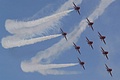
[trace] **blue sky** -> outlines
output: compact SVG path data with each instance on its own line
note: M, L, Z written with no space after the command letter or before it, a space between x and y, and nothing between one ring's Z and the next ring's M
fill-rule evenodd
M111 80L117 80L120 78L119 76L120 72L119 67L120 67L119 58L120 55L119 50L120 44L119 46L120 39L119 34L120 30L119 25L120 25L119 20L120 9L119 11L120 4L119 6L120 1L116 0L107 7L104 11L98 18L94 19L96 17L93 15L92 17L90 16L101 2L100 0L72 0L76 3L81 7L81 15L77 15L76 11L72 11L65 16L60 20L54 23L52 28L48 29L44 29L46 30L44 34L45 35L61 34L59 28L61 27L64 31L68 32L68 43L65 39L61 36L48 40L45 41L19 47L7 48L7 49L2 46L2 39L8 36L12 36L15 34L12 34L7 30L5 25L7 25L6 21L9 19L9 20L18 21L24 22L25 21L33 21L48 16L53 15L58 12L60 13L63 12L62 10L69 10L65 8L67 7L63 7L61 11L59 11L60 7L63 6L64 3L68 1L64 0L60 1L61 0L52 0L52 2L49 0L33 0L35 1L29 0L10 0L12 1L4 0L0 0L0 23L1 31L0 37L1 41L0 52L1 50L0 59L0 79L5 80L11 79L12 80L19 80L17 79L26 80L40 80L38 79L47 80L55 80L55 79L59 80L66 79L70 80L77 79L85 79L83 80L93 79L102 80L100 79ZM78 74L66 74L61 75L57 74L45 74L47 75L42 74L41 67L39 67L39 64L56 64L56 66L60 66L59 64L79 63L78 62L77 58L78 56L81 60L85 62L86 71L85 69L84 71L80 65L79 65L63 68L57 68L52 70L57 70L56 72L61 73L58 71L64 71L68 73L72 71L78 72ZM83 21L88 16L93 20L94 20L94 24L93 26L95 30L96 31L92 31L88 26L85 30L81 31L81 35L74 39L71 39L70 35L73 30L74 32L74 29L80 29L81 25L85 26L87 24L82 24L81 21ZM35 57L35 60L41 58L41 62L40 60L37 64L30 64L27 67L26 71L28 70L28 72L27 72L23 71L21 66L22 62L26 61L28 63L33 60L31 59ZM75 51L73 46L71 45L69 41L73 41L71 40L75 40L76 44L80 46L82 55L80 55ZM102 42L100 41L97 33L98 31L102 34L106 36L106 45ZM108 54L109 60L106 59L101 52L100 48L101 46L110 53ZM92 50L88 45L85 38L87 36L89 39L94 41L93 48L94 46L94 50ZM113 77L110 76L107 72L105 68L105 62L109 67L113 69ZM45 58L47 55L47 49L49 54L53 51L58 51L58 55L57 53L55 53L56 55ZM40 37L39 28L38 29L37 27L38 31L35 36L29 38L35 39L33 38L35 37ZM41 25L43 26L47 24L51 24L54 19L50 18L51 23L49 23L49 21ZM35 67L41 70L40 71L40 72L34 70L31 66ZM71 2L68 9L71 10L73 6ZM28 39L29 36L26 33L25 37L26 39L26 35ZM60 43L65 43L60 46L59 42ZM55 44L58 44L58 46L54 47ZM76 30L76 32L74 35L78 35ZM47 71L43 69L43 73ZM70 44L70 47L67 47L68 44ZM33 29L37 31L35 27ZM109 3L109 0L105 0L108 1ZM20 37L21 35L17 36ZM14 26L13 23L12 26ZM29 71L31 70L32 72ZM23 37L23 33L22 36Z

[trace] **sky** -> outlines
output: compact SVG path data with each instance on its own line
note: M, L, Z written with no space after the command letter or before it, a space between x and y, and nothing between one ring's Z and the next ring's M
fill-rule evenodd
M120 0L51 0L53 1L47 0L10 0L12 1L4 0L0 0L0 33L1 31L0 37L1 41L0 52L0 79L5 80L19 80L17 79L24 80L65 80L63 79L71 80L76 79L87 80L102 80L100 79L107 80L120 80L120 75L119 77L120 72L119 67L120 67L119 58L120 55L119 50L120 36L119 38L120 31L119 24L120 26L119 20L120 8L119 10L120 4L119 6ZM101 51L100 47L102 47L109 52L108 56L110 60L107 60ZM106 36L105 40L107 44L105 44L99 39L98 32ZM74 10L72 2L81 7L80 8L80 15ZM87 16L93 23L94 32L88 25L86 19ZM106 63L112 70L113 77L112 78L106 70L105 65ZM73 42L80 46L81 55L74 49ZM85 70L80 66L77 57L78 57L85 62ZM85 36L86 37L93 41L93 51L91 47L87 44ZM60 28L67 33L68 42L61 34Z

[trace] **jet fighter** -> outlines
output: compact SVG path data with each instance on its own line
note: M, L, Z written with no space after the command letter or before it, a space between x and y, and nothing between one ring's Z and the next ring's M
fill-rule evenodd
M107 70L110 74L112 77L112 69L110 68L105 64Z
M93 31L94 31L93 27L91 26L95 23L92 22L87 18L86 17L88 25L90 26Z
M86 64L78 58L79 63L83 68L85 70L84 64Z
M63 36L64 36L66 40L67 42L67 36L66 38L67 33L65 32L60 28L61 31Z
M105 51L101 46L101 50L103 54L104 55L105 55L107 59L109 59L107 55L108 55L108 51Z
M73 1L74 8L78 13L80 16L80 12L79 9L80 11L80 7L78 6L76 6L76 5Z
M103 40L104 44L106 44L105 40L106 36L101 35L98 31L99 36L102 42Z
M93 41L91 41L86 37L87 42L91 47L93 50L93 45L92 47Z
M78 54L82 54L80 52L80 46L78 46L73 42L75 49L80 53Z

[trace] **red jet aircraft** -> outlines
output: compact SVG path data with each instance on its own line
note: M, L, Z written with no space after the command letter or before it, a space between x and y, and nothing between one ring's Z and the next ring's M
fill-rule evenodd
M105 45L106 43L104 39L107 37L101 35L98 31L98 33L100 38L104 43Z
M66 32L62 32L64 31L60 28L61 31L63 36L64 36L67 42L67 36L66 38L67 33Z
M110 74L112 77L112 69L110 68L105 64L107 70Z
M93 45L92 47L93 41L90 41L86 36L86 39L88 43L91 47L93 50Z
M87 18L86 17L88 25L90 26L93 31L94 31L93 27L91 26L95 23L91 22L89 22L91 21Z
M82 54L80 52L80 46L78 46L73 42L75 49L80 53L78 54Z
M74 8L78 13L80 16L80 12L79 9L80 11L80 7L78 6L76 6L76 5L73 1Z
M83 62L78 58L79 63L83 68L85 70L84 64L86 63Z
M108 60L108 55L107 57L108 53L108 51L105 51L101 46L101 50L103 54L104 55L105 55Z

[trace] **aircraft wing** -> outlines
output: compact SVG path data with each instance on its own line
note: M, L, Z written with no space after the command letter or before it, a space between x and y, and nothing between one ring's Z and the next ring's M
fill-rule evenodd
M80 16L80 11L78 9L77 11Z
M81 54L80 50L78 49L79 54Z
M63 31L60 27L60 29L63 34Z
M67 42L67 38L68 37L64 36L66 40Z
M88 22L89 24L90 22L88 18L86 18Z
M104 53L104 50L101 46L101 48Z
M82 66L85 71L85 68L83 64Z
M103 36L99 33L98 31L99 36Z
M77 47L75 43L73 41L74 46Z
M94 46L90 45L92 49L94 48L92 47Z
M108 70L108 67L105 63L105 65Z
M93 27L91 26L93 25L90 26L93 31L94 31Z
M73 3L74 7L77 7L74 2Z
M89 43L89 40L86 36L86 38Z
M108 54L105 55L107 59L109 59L107 55Z
M106 44L105 40L103 38L103 42Z
M79 64L81 61L78 57Z
M110 72L111 77L112 75L112 73Z

